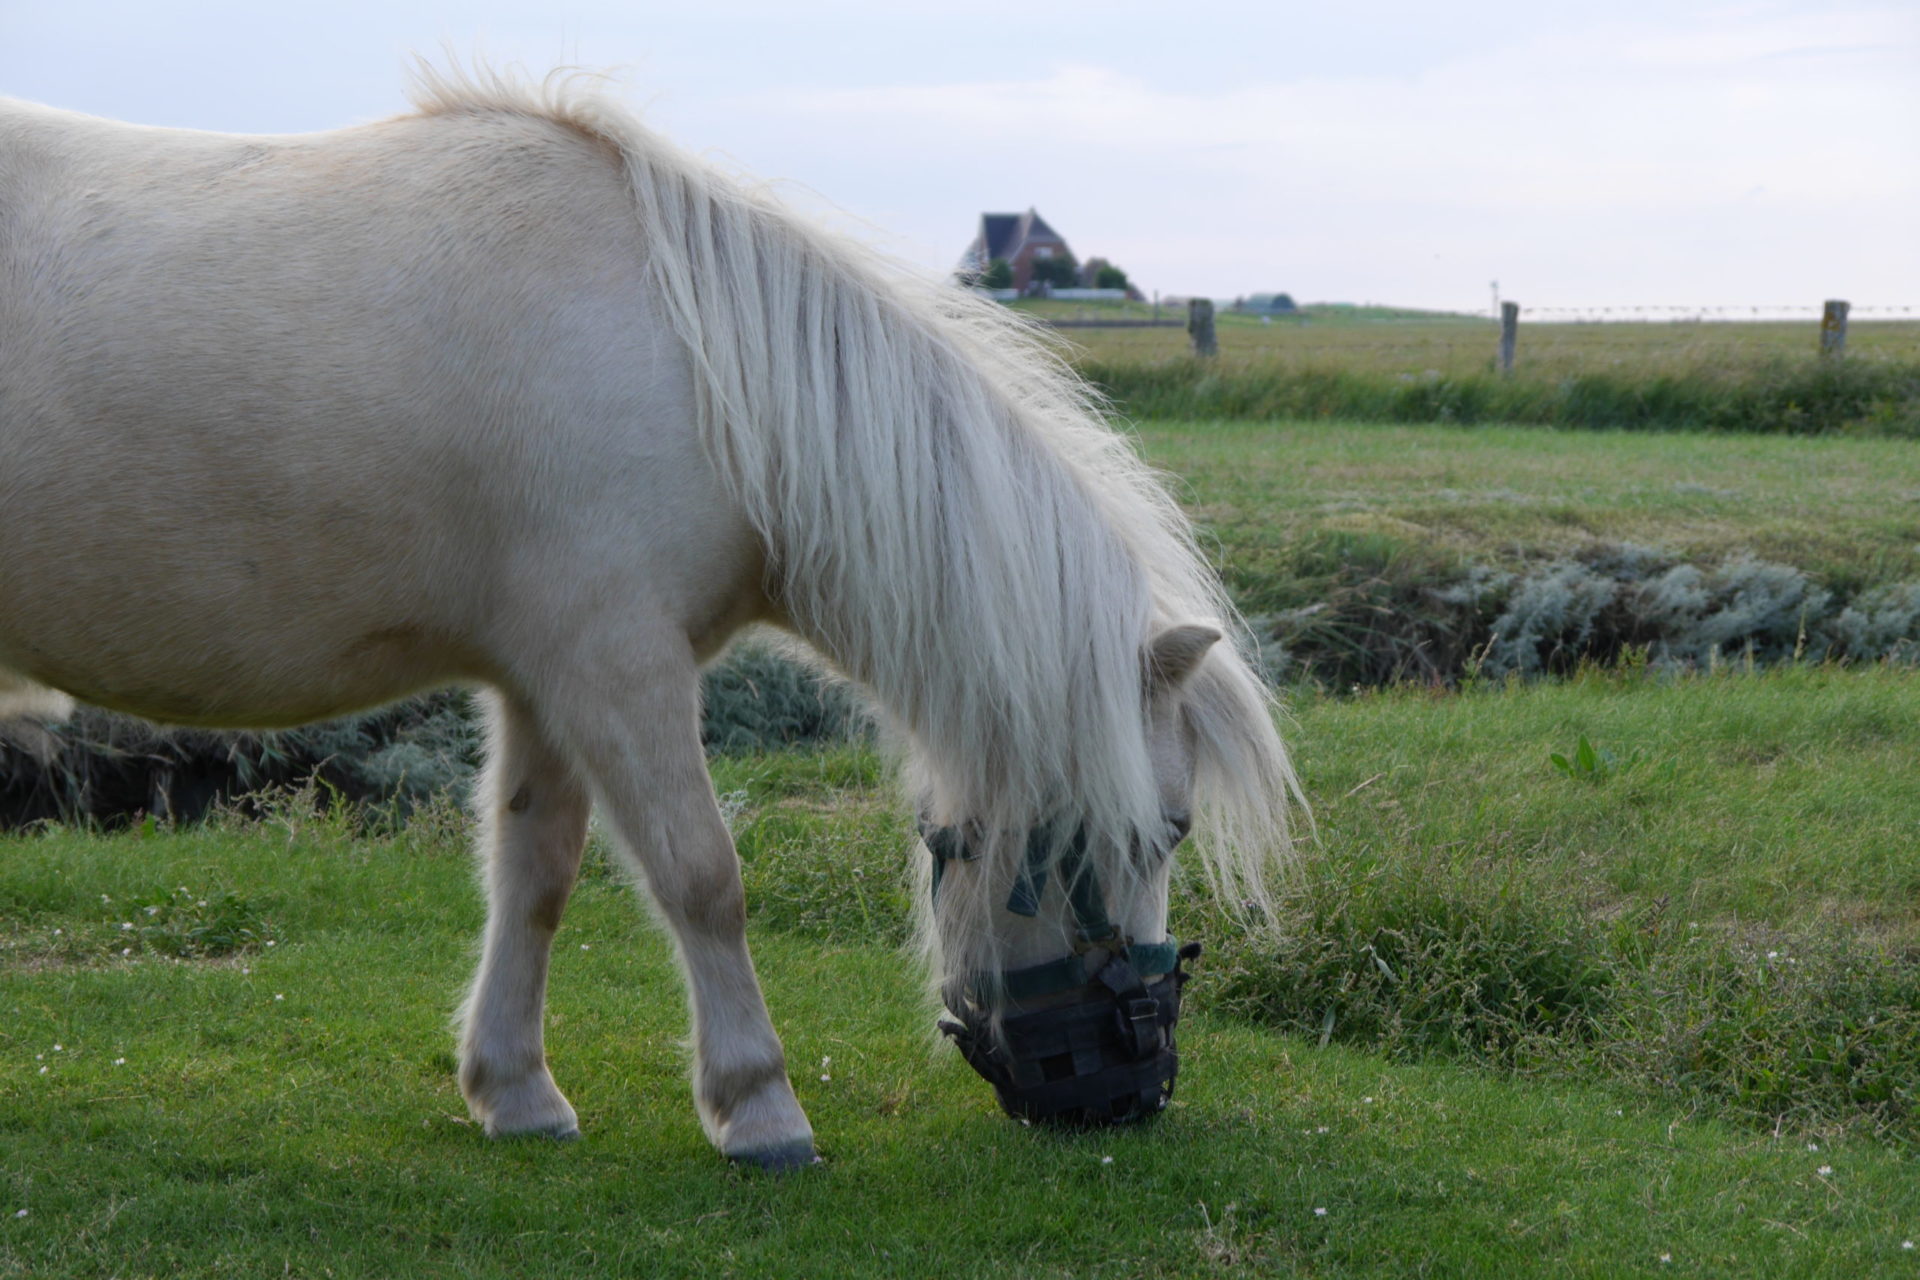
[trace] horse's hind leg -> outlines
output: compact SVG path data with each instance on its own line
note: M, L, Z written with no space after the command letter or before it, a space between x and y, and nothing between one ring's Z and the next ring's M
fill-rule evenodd
M612 831L638 866L660 915L672 934L687 978L693 1023L693 1086L699 1115L710 1139L725 1156L781 1170L813 1161L812 1131L788 1081L782 1048L772 1026L746 945L744 896L737 855L714 797L699 734L699 671L683 639L663 639L648 648L652 659L644 667L609 656L619 667L570 718L580 761Z
M493 1134L578 1135L576 1113L554 1083L545 1061L542 1024L550 948L579 869L589 810L588 795L559 753L546 742L528 709L508 696L494 695L490 752L478 794L488 911L481 963L464 1012L460 1080L472 1114Z

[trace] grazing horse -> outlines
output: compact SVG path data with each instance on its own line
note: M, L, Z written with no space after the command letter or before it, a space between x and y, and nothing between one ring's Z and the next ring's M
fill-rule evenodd
M1194 816L1210 881L1230 902L1261 901L1264 875L1284 851L1292 781L1265 689L1226 632L1233 615L1174 504L1067 369L1000 307L901 269L657 138L590 81L421 72L411 115L315 136L236 136L132 126L0 99L0 702L47 711L67 696L143 717L200 726L293 726L455 682L484 689L491 739L477 802L488 914L479 968L463 1012L459 1080L489 1134L576 1134L576 1114L550 1075L541 1033L548 961L596 803L673 937L691 996L694 1100L709 1137L724 1155L779 1168L812 1161L814 1147L748 954L739 863L704 768L698 672L747 623L784 627L874 698L924 826L924 922L951 1035L1016 1114L1106 1120L1153 1110L1171 1090L1180 957L1165 933L1171 852Z

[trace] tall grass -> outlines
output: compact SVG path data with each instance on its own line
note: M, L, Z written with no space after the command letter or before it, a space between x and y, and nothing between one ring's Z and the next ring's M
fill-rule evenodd
M1776 357L1723 366L1703 363L1690 368L1650 372L1628 368L1541 374L1523 370L1507 377L1490 370L1398 372L1341 364L1298 365L1276 361L1203 361L1191 357L1156 361L1086 358L1079 368L1133 418L1337 419L1403 423L1521 423L1585 429L1658 430L1808 434L1838 432L1920 437L1920 360L1856 358L1839 361Z

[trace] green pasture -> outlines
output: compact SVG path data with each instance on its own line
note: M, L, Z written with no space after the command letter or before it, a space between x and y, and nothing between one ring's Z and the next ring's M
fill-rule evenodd
M1369 308L1309 307L1298 316L1271 319L1225 310L1215 312L1221 366L1228 371L1248 368L1327 369L1390 375L1464 375L1489 371L1497 355L1499 325L1490 318ZM1796 320L1565 323L1531 322L1523 311L1515 369L1530 375L1557 377L1583 373L1671 374L1753 366L1818 355L1818 315ZM1184 307L1162 306L1158 318L1181 323L1157 328L1063 328L1060 333L1079 359L1091 364L1157 364L1181 360L1190 352ZM1920 362L1920 321L1867 319L1849 324L1847 352L1869 360ZM1154 318L1153 305L1022 301L1015 308L1037 318L1057 321Z
M1910 440L1556 431L1507 426L1457 428L1342 422L1220 421L1147 421L1136 427L1143 453L1168 476L1208 542L1243 608L1251 613L1300 602L1301 548L1327 534L1390 540L1454 564L1478 562L1510 569L1606 544L1635 543L1689 560L1715 561L1743 552L1803 569L1838 587L1920 580L1920 464Z
M1315 308L1298 318L1261 319L1225 311L1218 317L1218 357L1195 359L1183 327L1057 329L1069 359L1127 415L1136 418L1338 419L1417 423L1521 423L1572 428L1920 436L1920 322L1864 320L1851 327L1845 359L1820 358L1816 322L1533 324L1522 321L1514 371L1496 370L1497 325L1468 317ZM1030 304L1031 313L1060 321L1106 314L1097 305Z
M1915 1182L1915 905L1920 895L1908 782L1920 737L1920 679L1902 672L1817 669L1665 681L1626 672L1555 684L1301 700L1289 730L1319 822L1284 890L1278 931L1238 928L1188 885L1175 924L1210 944L1192 992L1177 1106L1153 1127L1077 1136L1030 1131L1000 1117L985 1086L931 1040L921 982L905 956L907 827L874 755L857 747L720 758L714 771L741 848L762 975L826 1164L786 1180L728 1168L705 1146L686 1095L682 995L665 946L598 845L556 948L549 1054L585 1121L580 1143L489 1143L466 1121L454 1082L448 1019L468 972L481 913L458 814L442 807L386 833L290 799L261 820L102 835L48 827L0 843L0 1275L907 1275L1906 1274L1920 1230L1920 1182ZM1550 763L1584 736L1593 764L1569 775Z

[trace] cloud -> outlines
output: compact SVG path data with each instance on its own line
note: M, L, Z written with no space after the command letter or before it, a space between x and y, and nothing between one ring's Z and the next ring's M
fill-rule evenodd
M1278 276L1313 273L1300 256L1337 254L1350 278L1375 282L1384 297L1395 278L1432 299L1437 288L1458 288L1469 306L1503 263L1521 263L1582 301L1652 301L1652 289L1676 289L1700 301L1744 302L1840 277L1862 281L1877 259L1880 284L1920 299L1920 274L1900 227L1920 220L1920 175L1911 130L1920 113L1920 18L1881 9L1809 17L1749 6L1656 21L1605 21L1544 33L1405 75L1294 76L1216 88L1069 62L1040 77L745 94L742 109L781 111L794 128L857 141L863 158L887 167L936 162L975 176L978 189L1030 192L1007 207L1040 202L1063 229L1104 228L1088 248L1131 265L1138 276L1185 269L1200 279L1166 279L1167 286L1225 293L1288 285ZM1234 263L1271 262L1264 283L1233 280ZM1613 264L1604 283L1581 260Z

